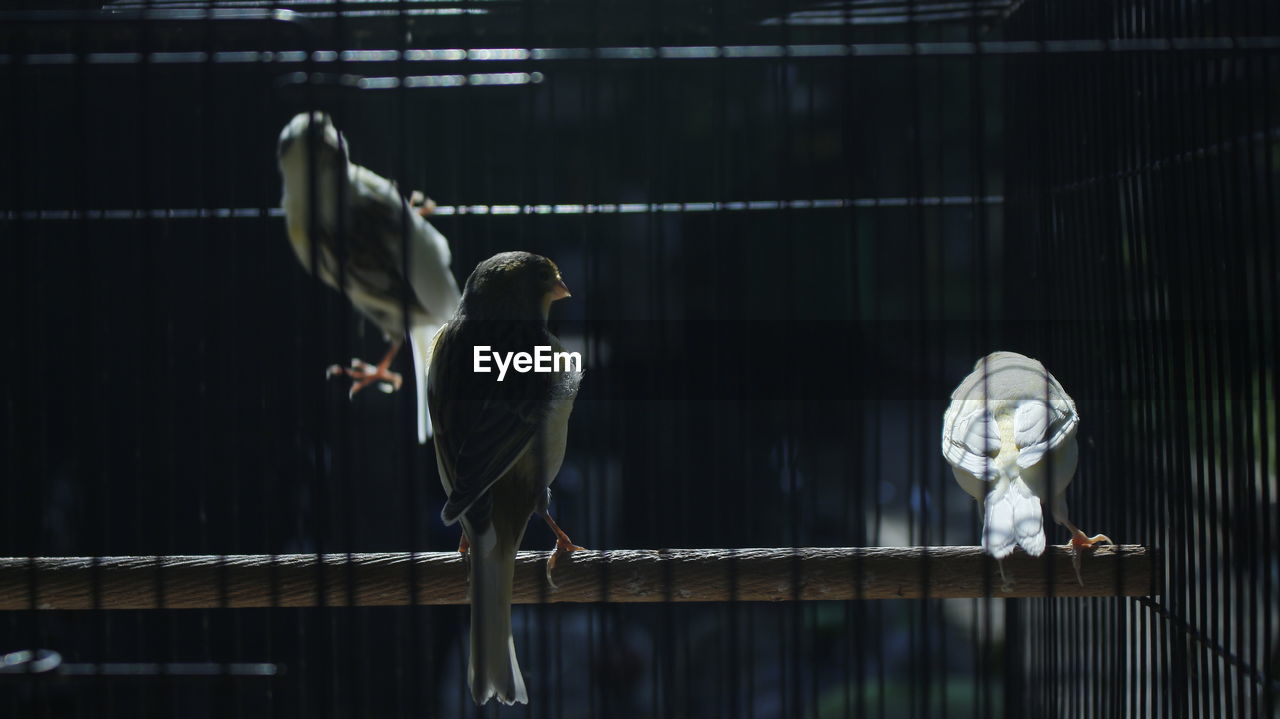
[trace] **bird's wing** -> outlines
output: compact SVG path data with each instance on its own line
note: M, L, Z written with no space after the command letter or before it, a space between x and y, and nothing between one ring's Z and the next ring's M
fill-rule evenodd
M414 213L412 219L416 228L411 238L409 280L419 300L429 316L441 321L453 316L460 301L460 292L451 269L451 253L447 239L428 221Z
M999 452L1001 447L998 424L993 414L982 400L956 399L948 410L944 419L942 446L944 458L952 465L978 477L989 479L994 478L993 459Z
M1030 399L1019 402L1014 414L1014 437L1019 450L1017 464L1024 469L1039 463L1046 453L1055 450L1074 435L1079 419L1070 403L1059 399Z
M407 301L410 312L409 344L413 354L418 405L418 437L422 444L433 434L426 396L430 341L443 324L456 310L461 295L450 268L451 257L447 239L412 209L393 183L363 167L351 166L353 226L367 235L360 257L353 252L352 273L370 291L363 308L391 336L402 331L401 309ZM394 272L378 272L378 267L392 267ZM401 273L406 260L408 269Z
M402 239L406 228L413 234L413 217L407 205L389 181L361 167L353 165L349 169L347 235L345 245L334 238L327 238L326 244L331 245L335 255L342 256L345 249L345 290L354 305L368 316L389 336L400 336L403 331L403 309L407 306L411 316L424 312L421 302L402 269L403 247ZM338 270L334 267L331 271L336 278Z
M451 255L447 239L427 221L416 213L393 182L363 167L351 166L354 211L361 214L368 226L379 228L383 251L396 260L396 266L400 267L407 249L408 255L408 269L405 273L416 299L427 314L442 322L453 315L460 298L458 287L450 269ZM404 244L406 228L408 244Z
M551 404L554 380L551 374L508 372L503 382L497 381L497 372L483 373L473 371L473 346L488 345L502 352L508 346L530 348L540 341L510 341L509 326L479 326L480 332L468 332L463 323L454 321L438 333L430 359L431 364L428 396L442 478L449 492L449 500L442 512L442 519L449 525L485 495L486 491L528 450Z
M385 294L387 299L397 302L408 301L411 305L417 301L416 293L409 292L402 268L401 240L407 224L412 222L411 214L392 188L391 194L370 191L369 179L372 173L365 172L361 174L365 181L353 183L351 203L353 238L351 253L351 271L353 275ZM412 233L412 223L407 226Z

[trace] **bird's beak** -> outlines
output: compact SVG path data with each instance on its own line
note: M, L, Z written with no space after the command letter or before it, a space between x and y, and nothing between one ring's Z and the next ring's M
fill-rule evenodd
M561 278L557 275L556 281L551 290L551 300L554 301L572 296L568 288Z

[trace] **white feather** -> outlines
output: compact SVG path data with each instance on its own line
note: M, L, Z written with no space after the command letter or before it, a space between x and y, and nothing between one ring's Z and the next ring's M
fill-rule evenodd
M432 426L427 398L427 392L431 342L440 326L428 324L412 326L409 333L409 343L415 371L415 386L418 415L418 441L424 445L432 436Z
M997 559L1008 556L1015 546L1021 546L1026 553L1032 556L1038 556L1043 552L1046 542L1043 527L1043 515L1040 500L1020 478L1009 481L1001 481L987 494L984 518L983 543L984 550Z

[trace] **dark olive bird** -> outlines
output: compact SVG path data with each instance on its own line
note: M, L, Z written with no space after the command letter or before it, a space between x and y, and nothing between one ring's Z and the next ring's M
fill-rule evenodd
M469 543L472 617L468 677L474 702L482 705L494 696L505 705L529 701L511 637L510 607L515 556L531 513L540 514L557 535L557 552L578 550L548 514L550 489L565 455L568 422L581 377L581 369L564 366L549 372L507 372L502 380L497 372L476 372L476 350L505 357L512 353L534 353L539 346L563 353L562 345L546 326L551 303L571 295L553 261L527 252L506 252L480 262L467 281L455 316L439 330L433 343L428 384L428 403L435 430L435 445L440 477L449 499L441 514L446 525L462 521L464 547Z

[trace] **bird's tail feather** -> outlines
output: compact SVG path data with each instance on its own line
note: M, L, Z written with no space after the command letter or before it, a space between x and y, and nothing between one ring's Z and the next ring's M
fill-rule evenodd
M431 344L438 327L433 325L418 325L410 328L409 336L415 371L415 384L418 420L418 439L421 444L425 444L432 436L433 432L427 399L427 382L430 360Z
M495 696L502 704L528 703L527 692L516 656L512 637L510 608L515 555L512 548L483 535L495 532L491 525L472 545L471 560L471 622L468 678L473 699L478 704L483 704ZM481 547L488 547L490 551L484 552Z
M1021 546L1028 555L1037 556L1043 553L1046 541L1043 526L1042 506L1039 499L1019 476L1009 480L999 480L986 496L986 503L983 535L983 549L997 560L1011 554L1015 546Z

